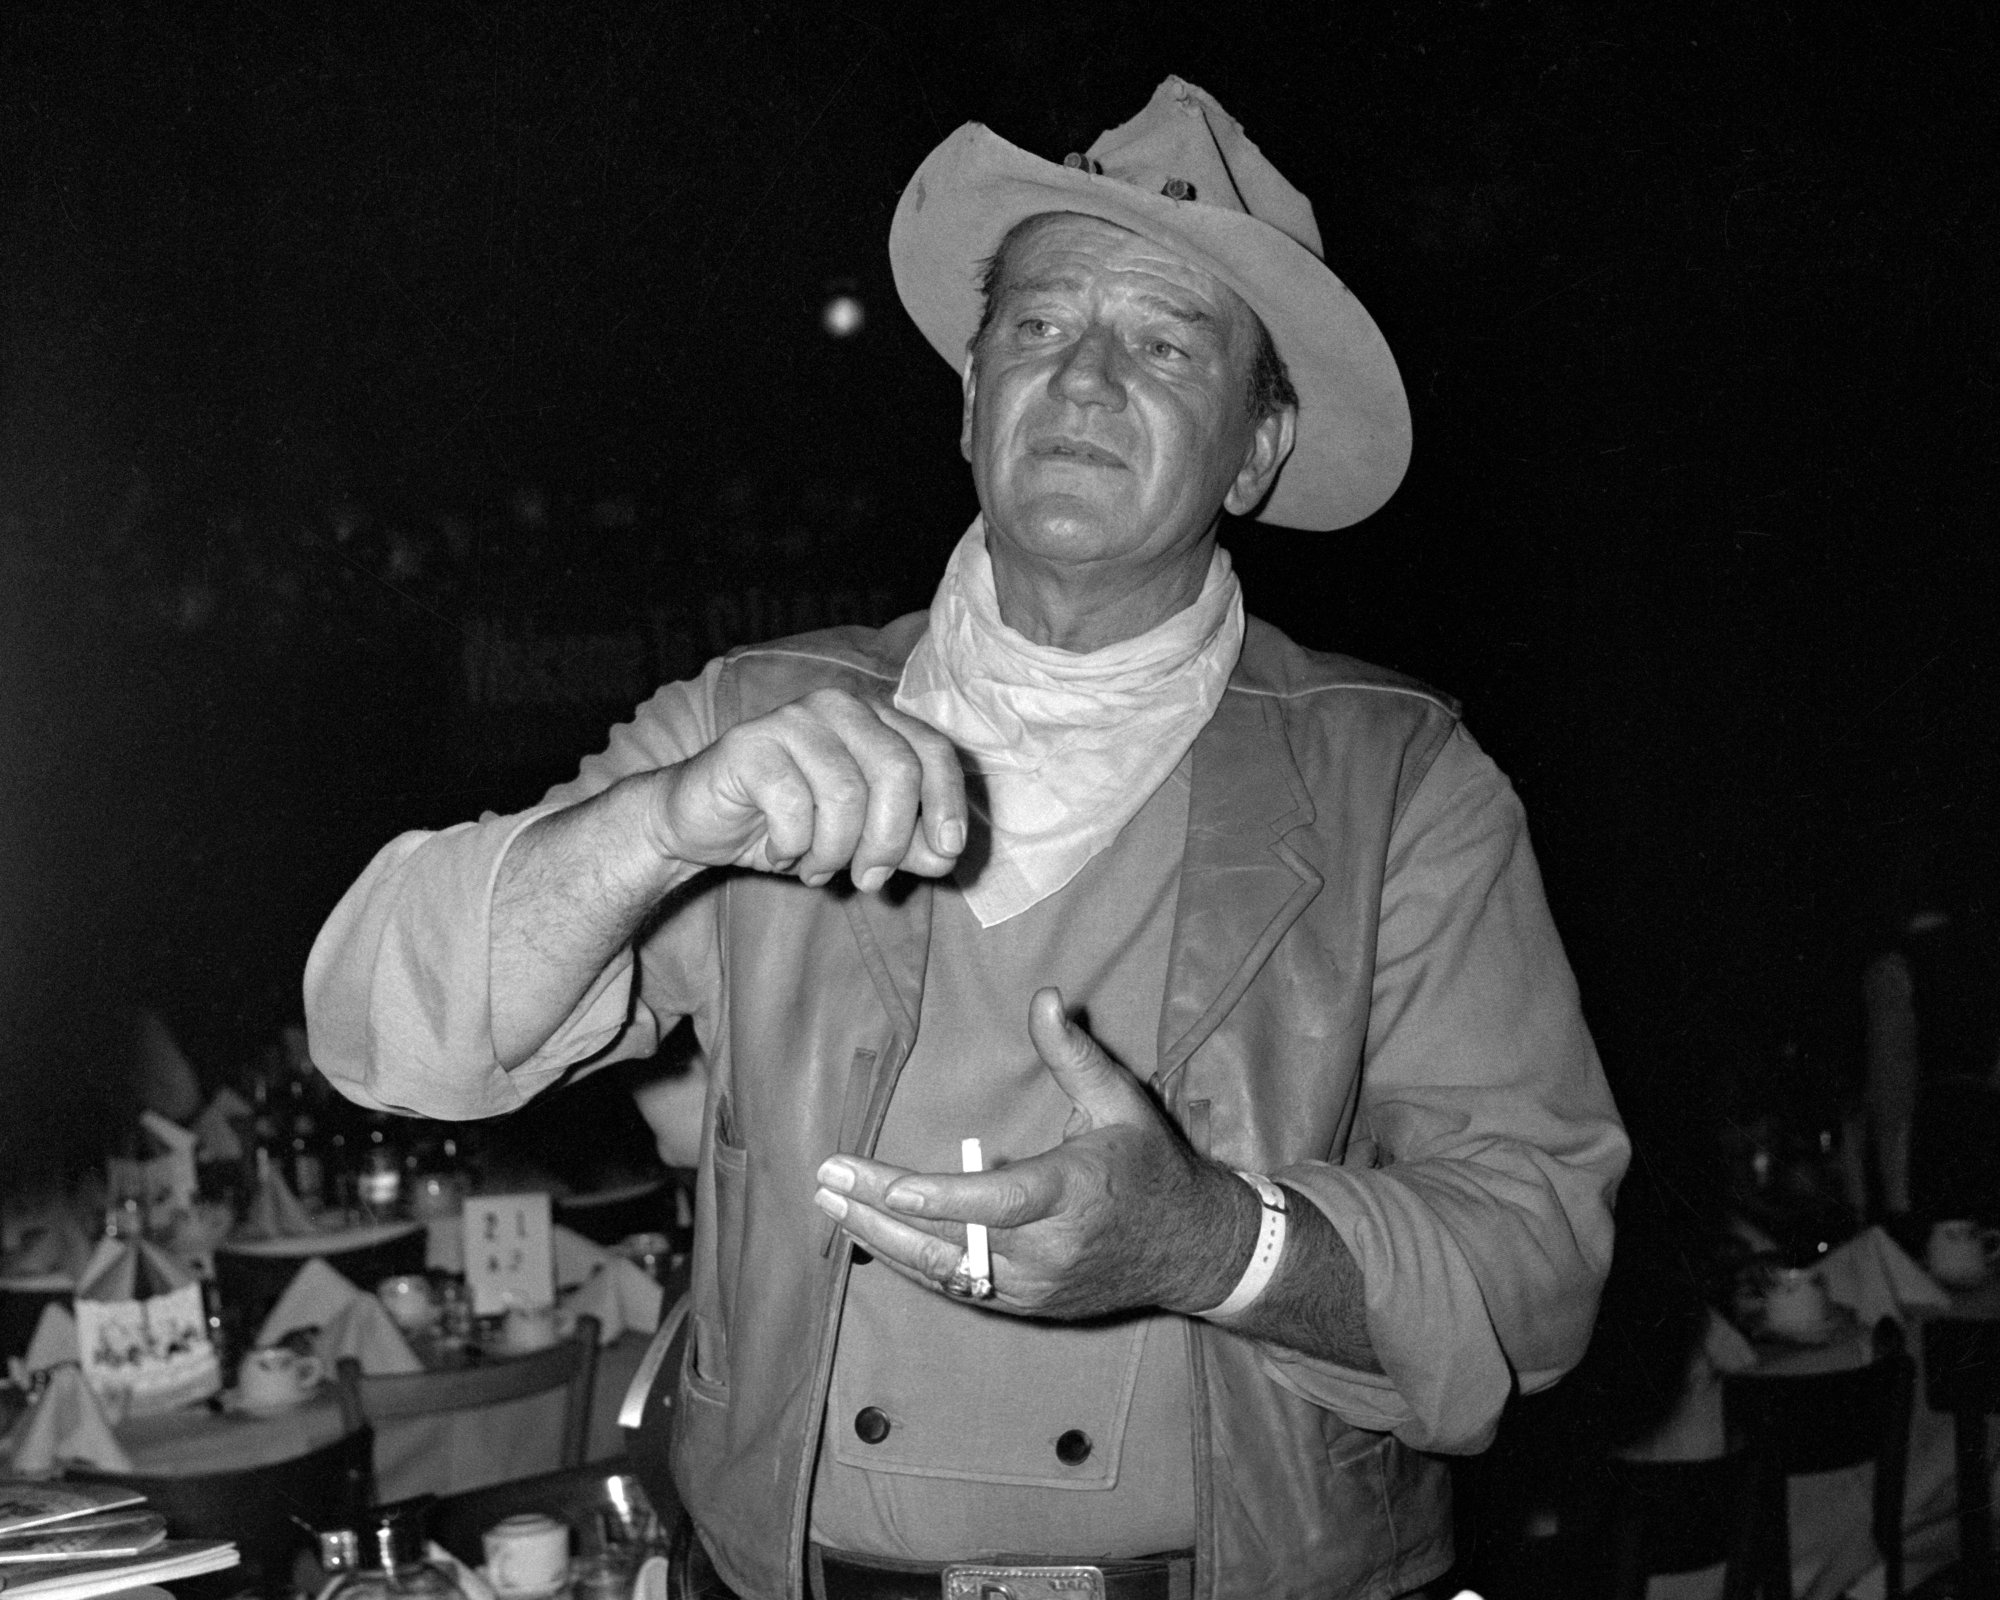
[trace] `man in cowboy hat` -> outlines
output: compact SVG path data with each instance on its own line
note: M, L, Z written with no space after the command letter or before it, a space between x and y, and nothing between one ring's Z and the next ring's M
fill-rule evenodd
M1405 470L1409 420L1394 363L1367 314L1324 265L1311 210L1208 95L1170 78L1138 117L1057 166L968 124L927 158L898 206L890 245L905 306L963 380L963 441L983 513L954 552L928 615L743 649L654 697L539 808L389 844L329 919L306 974L314 1058L357 1100L454 1118L508 1111L576 1066L649 1052L673 1017L692 1014L707 1057L689 1341L648 1409L670 1411L672 1474L717 1588L746 1595L1390 1596L1429 1580L1451 1560L1443 1454L1482 1447L1509 1392L1553 1382L1582 1352L1611 1245L1610 1201L1627 1152L1541 891L1517 801L1442 697L1388 672L1301 649L1246 615L1216 528L1223 509L1306 530L1345 527L1384 502Z

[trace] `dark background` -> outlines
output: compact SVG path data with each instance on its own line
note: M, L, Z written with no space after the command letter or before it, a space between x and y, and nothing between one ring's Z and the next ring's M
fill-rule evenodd
M12 1152L86 1146L117 1101L125 1007L159 1005L203 1069L228 1069L294 1017L305 950L340 889L389 835L531 801L650 685L723 643L921 605L973 502L955 447L957 385L896 307L883 245L894 199L925 151L966 118L1057 159L1135 111L1169 70L1209 88L1316 204L1330 255L1398 352L1416 419L1412 474L1385 512L1339 536L1232 531L1251 606L1303 640L1400 667L1450 690L1523 793L1595 1029L1655 1180L1704 1142L1719 1071L1797 1038L1829 1077L1852 1058L1859 931L1885 891L1938 850L1966 885L1990 872L1994 813L1996 48L1982 5L1421 3L1300 7L520 4L365 7L223 3L15 5L0 23L0 981L5 1123ZM819 308L843 287L869 312L857 338L829 339Z

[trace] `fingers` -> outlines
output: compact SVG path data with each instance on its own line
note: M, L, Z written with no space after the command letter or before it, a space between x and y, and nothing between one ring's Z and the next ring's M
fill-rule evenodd
M962 764L952 743L930 726L891 707L876 707L877 714L887 726L906 739L919 760L922 831L911 839L901 863L904 869L927 876L939 876L949 872L966 845L968 810Z
M910 1276L926 1280L934 1286L955 1270L963 1254L964 1229L953 1222L895 1216L882 1208L883 1192L906 1175L902 1169L843 1155L823 1162L817 1174L820 1185L814 1196L815 1204L879 1259Z
M878 890L898 868L934 878L950 873L966 840L964 777L951 742L915 718L839 691L821 690L730 730L685 766L669 789L671 821L663 831L687 859L791 873L817 887L845 868L863 891Z
M921 1227L869 1205L821 1190L815 1198L821 1209L836 1220L847 1233L879 1259L911 1276L927 1280L934 1286L954 1272L964 1253L962 1230L954 1229L952 1237Z
M1152 1119L1159 1114L1136 1080L1065 1014L1061 992L1052 986L1038 990L1030 1002L1029 1031L1032 1043L1054 1079L1092 1126Z

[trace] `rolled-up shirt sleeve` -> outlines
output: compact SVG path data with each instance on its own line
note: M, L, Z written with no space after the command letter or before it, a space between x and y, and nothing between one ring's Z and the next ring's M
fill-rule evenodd
M600 792L626 776L681 761L714 740L715 664L699 679L665 686L611 733L605 750L583 761L576 778L551 790L534 809L437 830L404 833L381 849L335 908L316 939L305 970L305 1002L309 1049L316 1066L350 1099L373 1108L460 1121L512 1112L576 1067L649 1054L674 1018L657 1002L675 997L676 984L664 981L636 995L634 951L624 948L597 974L571 1012L533 1056L508 1072L495 1054L491 1030L490 917L495 879L512 840L537 819ZM678 913L685 925L661 936L663 972L676 966L670 955L705 947L698 924L709 912L698 900Z
M1345 1241L1361 1270L1370 1336L1385 1373L1372 1375L1267 1346L1265 1364L1274 1380L1361 1426L1387 1431L1421 1449L1469 1452L1488 1442L1510 1392L1546 1388L1583 1355L1612 1248L1612 1200L1630 1154L1548 908L1518 797L1469 735L1453 732L1396 826L1386 867L1371 1014L1354 1141L1341 1164L1300 1163L1272 1175L1316 1203Z

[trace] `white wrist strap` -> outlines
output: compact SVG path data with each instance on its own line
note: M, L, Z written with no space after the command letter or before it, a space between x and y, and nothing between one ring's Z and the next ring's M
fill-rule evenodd
M1261 1205L1261 1222L1259 1235L1251 1257L1234 1289L1222 1303L1198 1314L1205 1319L1220 1319L1235 1316L1250 1307L1268 1287L1284 1250L1287 1231L1286 1196L1279 1186L1260 1174L1239 1171L1237 1175L1258 1192Z

